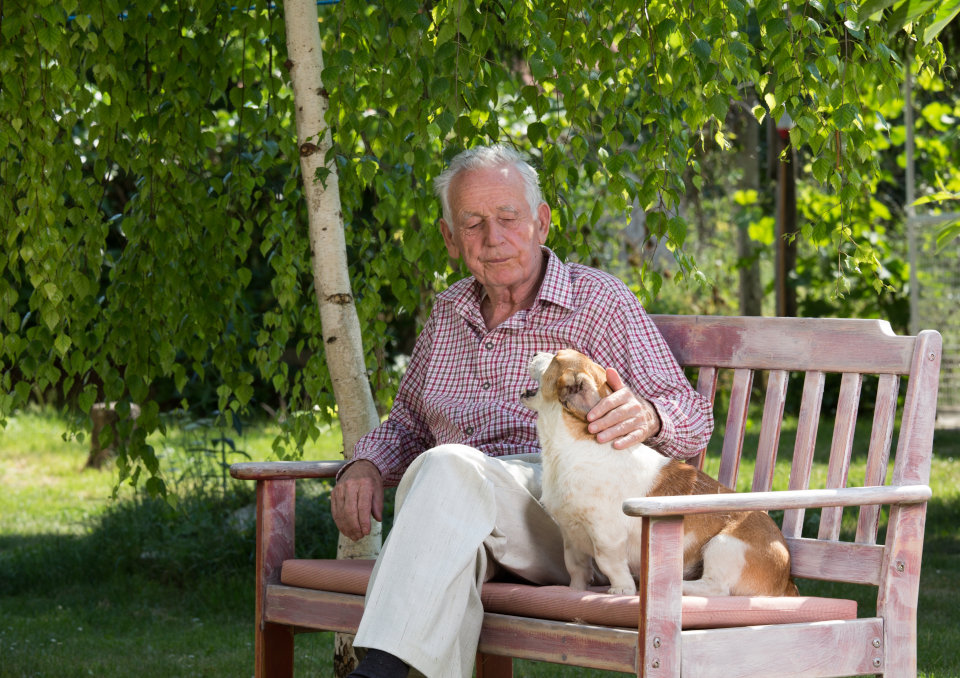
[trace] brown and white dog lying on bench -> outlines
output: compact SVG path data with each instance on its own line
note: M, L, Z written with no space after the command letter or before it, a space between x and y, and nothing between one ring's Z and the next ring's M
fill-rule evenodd
M529 373L540 387L526 392L521 399L524 405L538 412L537 428L542 450L542 503L559 525L563 534L565 562L574 589L584 590L591 583L594 563L610 582L610 593L632 594L636 592L635 576L641 559L641 521L623 514L621 505L625 498L662 495L709 494L731 491L692 466L664 456L642 444L623 450L614 449L610 443L602 444L587 429L586 415L598 401L612 392L604 369L576 350L565 349L556 354L539 353L529 362ZM790 556L780 530L766 512L752 511L721 514L689 515L684 518L684 571L683 594L698 596L739 595L789 596L798 594L790 575Z

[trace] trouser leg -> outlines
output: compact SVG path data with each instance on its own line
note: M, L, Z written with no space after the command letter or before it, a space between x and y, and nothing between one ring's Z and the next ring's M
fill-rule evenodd
M483 612L479 594L480 585L498 566L538 583L565 583L567 575L563 565L562 540L556 526L537 501L539 494L539 465L490 459L473 448L449 444L424 453L411 465L398 488L396 520L372 575L367 594L366 609L354 645L375 648L394 654L430 678L457 678L471 674Z

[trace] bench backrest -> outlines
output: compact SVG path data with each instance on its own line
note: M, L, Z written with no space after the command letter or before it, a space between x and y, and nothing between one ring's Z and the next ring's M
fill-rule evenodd
M916 336L896 336L886 321L870 320L776 318L653 315L654 320L683 368L697 368L696 389L716 404L719 384L727 407L717 479L726 486L736 488L754 384L766 374L752 491L772 490L777 452L786 453L789 443L781 449L780 440L788 389L802 389L787 489L810 489L815 453L820 460L827 450L817 450L818 428L829 424L832 412L824 412L824 392L829 374L839 374L840 383L829 453L825 487L929 484L941 350L940 334L927 330ZM861 506L855 529L841 533L842 507L822 508L816 536L803 536L804 511L785 511L782 526L793 556L793 573L797 577L880 585L891 554L877 543L880 506ZM859 431L870 430L865 475L849 477L859 413L868 422ZM893 538L922 540L922 514L908 525L899 523L899 509L889 516L886 544ZM875 380L875 401L861 405L863 389L865 379ZM899 430L892 471L888 476L894 431ZM905 394L901 397L901 380L905 381Z

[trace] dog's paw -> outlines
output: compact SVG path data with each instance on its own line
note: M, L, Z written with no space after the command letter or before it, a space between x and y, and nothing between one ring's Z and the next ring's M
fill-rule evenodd
M612 587L608 589L608 594L621 595L634 595L636 592L636 586L621 586L619 587Z

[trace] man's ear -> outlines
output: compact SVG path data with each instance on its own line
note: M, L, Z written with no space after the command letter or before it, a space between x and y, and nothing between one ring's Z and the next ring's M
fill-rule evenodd
M603 397L592 379L586 374L569 371L564 373L558 381L557 386L558 398L565 410L584 422L587 421L587 414ZM610 388L604 383L601 390Z
M537 233L540 245L545 244L551 223L551 209L546 202L541 202L537 210L536 216L538 220L538 224Z
M449 256L453 259L460 259L460 248L454 236L452 229L442 217L439 222L440 227Z

